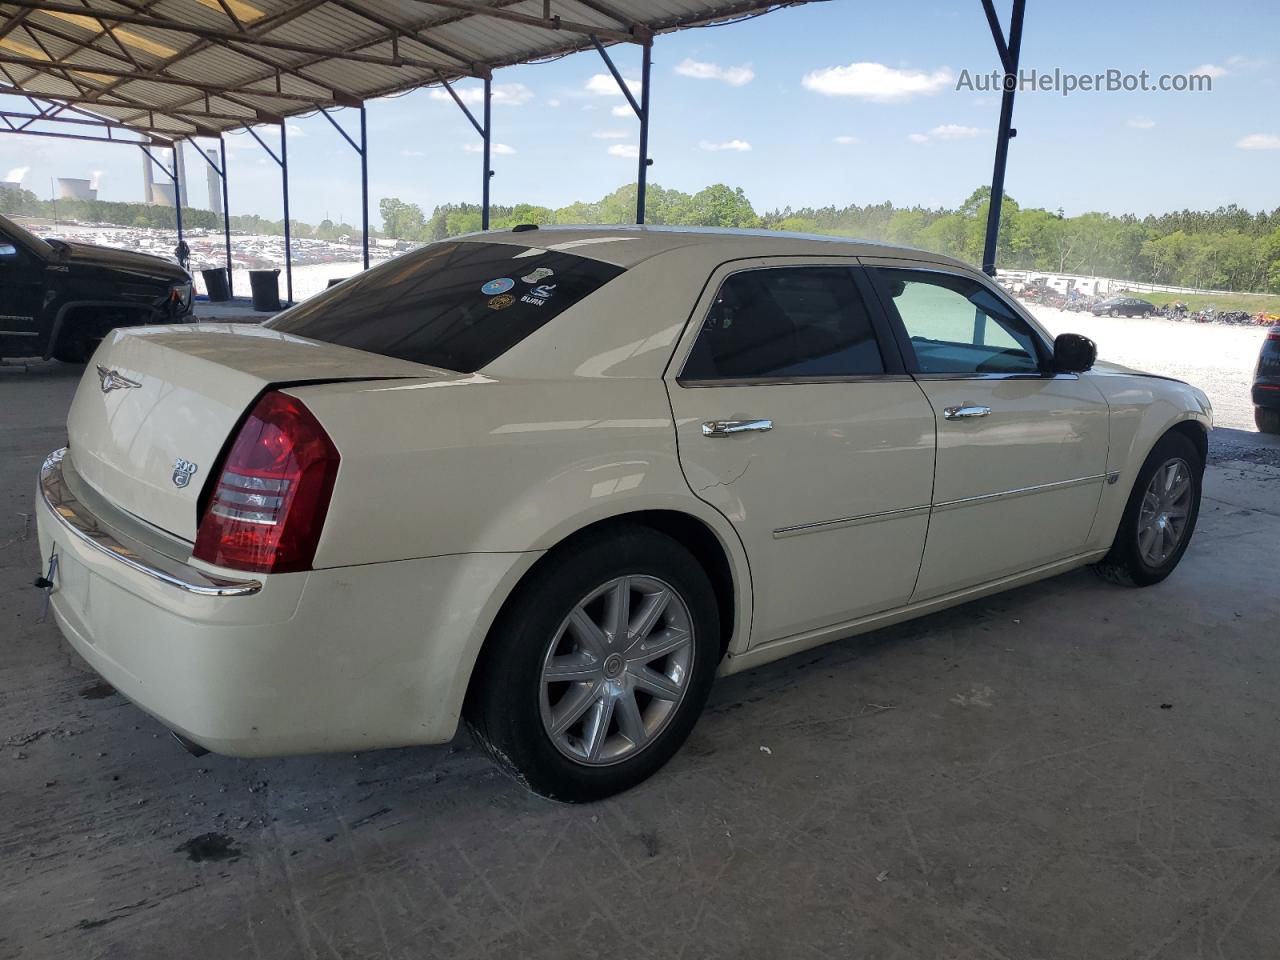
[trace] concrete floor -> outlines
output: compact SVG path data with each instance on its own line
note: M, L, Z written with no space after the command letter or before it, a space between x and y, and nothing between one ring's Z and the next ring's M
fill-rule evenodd
M62 443L64 413L79 371L53 363L0 368L0 941L0 957L118 958L615 957L1097 958L1272 957L1280 940L1280 590L1280 470L1265 463L1280 447L1253 434L1223 431L1213 443L1233 459L1211 466L1199 532L1183 565L1165 585L1142 591L1106 586L1084 571L791 659L717 684L710 708L681 755L654 780L611 802L576 808L541 802L498 775L463 736L450 747L260 761L189 757L149 718L92 676L40 614L40 595L28 585L41 563L30 523L34 477L42 455Z

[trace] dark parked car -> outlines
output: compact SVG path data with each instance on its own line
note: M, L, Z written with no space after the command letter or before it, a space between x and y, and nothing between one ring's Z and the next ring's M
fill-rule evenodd
M1095 316L1138 316L1147 317L1153 315L1157 310L1151 302L1135 298L1116 297L1101 301L1090 308Z
M177 322L186 318L192 311L192 278L177 264L154 256L82 243L42 239L0 215L0 358L37 356L71 362L85 362L108 331L119 326Z
M1268 433L1280 433L1280 325L1270 329L1263 343L1252 389L1252 398L1255 408L1255 421L1260 431Z

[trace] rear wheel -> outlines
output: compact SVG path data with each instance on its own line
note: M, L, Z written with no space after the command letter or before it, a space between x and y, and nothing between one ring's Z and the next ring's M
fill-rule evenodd
M687 738L706 701L720 655L717 603L709 579L697 561L673 539L644 527L626 526L593 536L544 561L518 593L495 626L477 668L465 713L469 727L500 767L537 794L570 803L599 800L636 785L661 768Z
M1259 431L1272 434L1280 434L1280 409L1259 407L1255 406L1255 422Z
M1154 447L1138 474L1110 552L1095 568L1104 579L1130 586L1148 586L1162 581L1176 568L1191 539L1199 512L1204 464L1196 445L1182 433L1167 433Z

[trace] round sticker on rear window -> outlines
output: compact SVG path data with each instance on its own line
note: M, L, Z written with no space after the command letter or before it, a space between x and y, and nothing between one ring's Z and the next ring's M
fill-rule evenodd
M514 286L514 280L505 277L491 280L484 284L481 288L481 292L491 296L501 294L511 290Z

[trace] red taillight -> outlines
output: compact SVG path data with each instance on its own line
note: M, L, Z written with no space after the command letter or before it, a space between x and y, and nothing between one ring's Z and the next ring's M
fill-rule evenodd
M293 572L311 569L341 458L322 426L300 401L276 391L262 396L241 428L227 456L200 523L193 553L195 558L223 567L266 573Z

